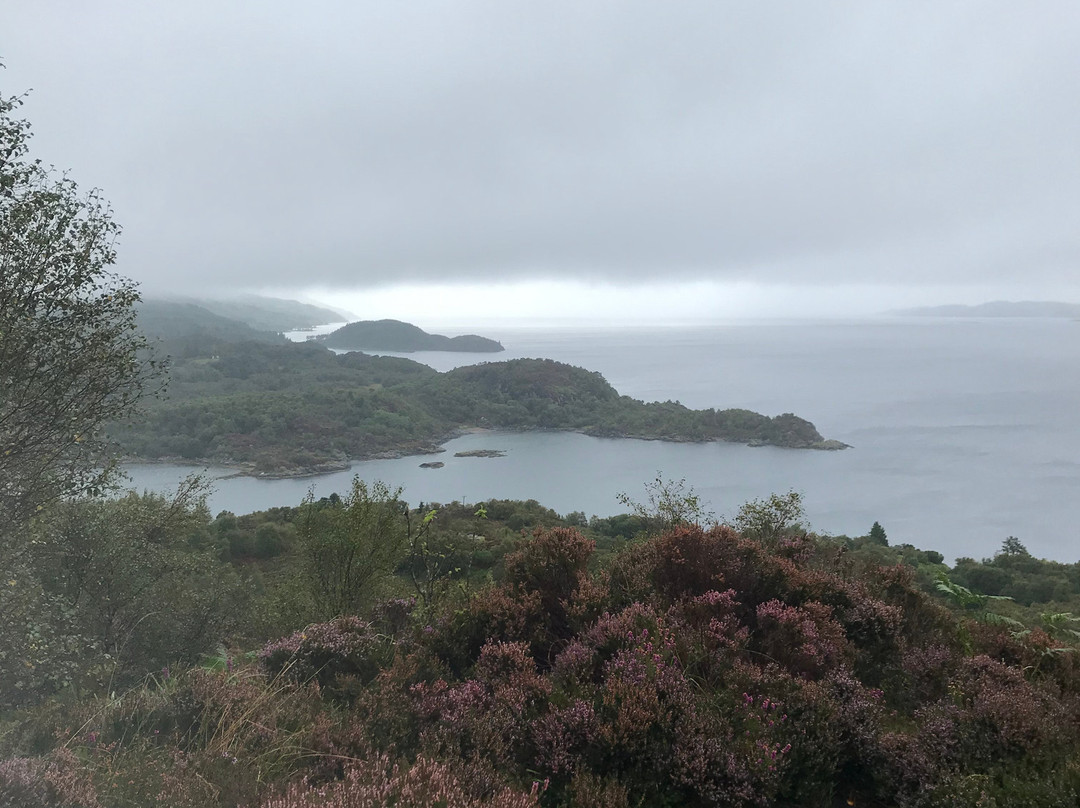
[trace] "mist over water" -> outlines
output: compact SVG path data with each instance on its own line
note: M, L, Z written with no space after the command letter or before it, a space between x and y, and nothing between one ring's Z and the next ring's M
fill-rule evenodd
M744 500L793 489L804 492L810 525L818 531L862 535L879 520L892 541L941 550L948 556L992 556L1007 535L1017 535L1035 555L1071 562L1078 556L1074 503L1080 494L1080 323L1067 320L881 318L869 320L741 322L704 328L582 329L485 328L482 335L501 340L508 350L499 354L416 353L404 355L444 371L466 363L543 356L601 372L621 393L645 400L677 400L690 407L743 407L772 415L791 411L814 422L824 436L853 444L844 452L821 452L723 444L690 444L598 439L567 433L492 433L468 435L449 443L442 455L357 463L350 472L298 480L227 479L216 482L210 509L240 512L298 503L312 486L317 497L346 489L353 474L402 486L410 502L530 497L561 512L607 515L623 510L615 498L621 490L637 496L657 472L693 485L719 517L732 516ZM136 486L164 490L183 474L177 466L133 466L129 470ZM453 452L479 448L504 449L503 458L453 458ZM419 469L429 459L447 463L441 470ZM442 328L449 335L476 330Z

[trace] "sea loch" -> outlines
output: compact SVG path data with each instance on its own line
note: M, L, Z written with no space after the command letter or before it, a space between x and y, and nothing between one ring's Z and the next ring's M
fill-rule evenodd
M949 556L991 556L1007 535L1017 535L1035 555L1066 561L1078 559L1075 504L1080 493L1080 323L1065 319L969 319L883 317L853 321L744 321L707 327L630 329L537 328L469 328L501 341L507 350L497 358L546 357L599 371L622 393L646 400L678 400L690 407L743 407L771 415L791 411L814 422L823 435L853 445L841 453L716 444L689 444L597 439L569 433L495 433L467 435L448 444L446 454L357 463L351 471L316 478L285 480L236 478L216 480L210 509L238 512L298 503L312 485L318 497L344 489L353 474L402 486L409 501L481 500L494 497L533 498L560 511L604 515L618 512L617 492L638 493L658 472L693 485L719 517L731 516L745 500L792 488L804 492L810 526L822 532L861 535L877 519L893 541L937 549ZM128 468L134 487L165 490L187 471L182 467L139 464ZM493 358L489 355L418 352L405 355L441 370ZM455 451L502 449L504 458L453 457ZM421 469L420 462L443 460L443 469Z

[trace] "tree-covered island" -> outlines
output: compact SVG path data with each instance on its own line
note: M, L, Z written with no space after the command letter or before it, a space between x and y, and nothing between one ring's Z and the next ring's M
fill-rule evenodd
M490 353L500 352L505 349L500 342L484 337L470 334L452 337L428 333L413 324L391 319L373 321L368 320L349 323L319 339L329 347L350 350L366 350L399 352L436 351Z
M572 430L595 436L687 441L726 441L797 448L842 448L844 444L824 440L813 424L790 413L772 417L741 409L693 410L675 402L644 402L619 394L600 374L550 360L522 359L468 366L442 373L408 359L352 353L337 355L318 343L210 342L206 348L194 354L191 339L182 339L183 354L173 353L169 398L149 404L143 420L115 425L111 434L130 458L199 460L235 465L261 475L299 475L339 469L351 460L428 453L464 429L477 427L512 430Z

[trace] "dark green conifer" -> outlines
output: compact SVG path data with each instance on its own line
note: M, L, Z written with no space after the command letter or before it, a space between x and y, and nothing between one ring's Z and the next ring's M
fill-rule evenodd
M873 542L884 546L888 546L887 534L879 522L875 521L870 530L868 536Z

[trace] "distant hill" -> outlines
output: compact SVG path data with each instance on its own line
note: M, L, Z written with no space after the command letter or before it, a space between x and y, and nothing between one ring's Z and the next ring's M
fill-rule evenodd
M281 343L286 339L275 332L257 330L242 322L222 316L194 303L151 299L142 301L137 306L137 322L140 329L153 341L160 343L164 353L182 356L191 356L215 352L216 345L249 341L272 343Z
M452 337L428 333L414 325L396 320L387 319L375 321L366 320L350 323L322 338L322 343L331 348L358 350L375 350L401 352L426 351L476 352L499 352L504 350L501 343L481 336L467 335Z
M222 317L241 322L259 331L283 332L355 319L355 315L293 300L251 295L244 295L231 298L219 299L188 297L170 297L168 301L194 304Z
M976 305L948 305L891 310L888 314L910 316L957 317L1030 317L1053 318L1080 318L1080 304L1048 301L993 301Z

